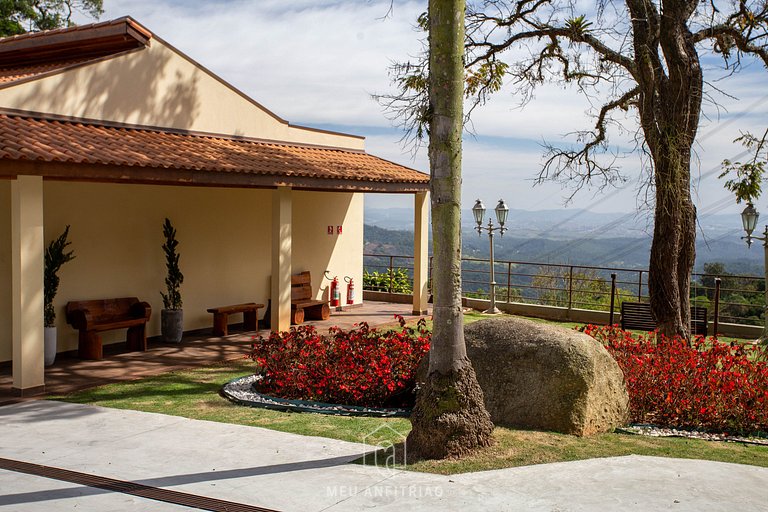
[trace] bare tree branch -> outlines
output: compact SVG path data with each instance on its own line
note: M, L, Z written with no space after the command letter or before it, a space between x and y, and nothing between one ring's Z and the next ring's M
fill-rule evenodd
M578 190L590 183L594 177L600 176L604 179L603 186L623 180L618 168L614 167L615 157L607 164L601 163L594 153L597 149L604 146L606 142L606 131L610 113L615 109L628 110L632 102L636 100L640 92L639 88L634 88L624 94L619 98L604 105L600 110L594 131L579 134L581 139L590 136L588 141L577 151L563 149L553 146L548 146L548 156L536 181L540 183L549 180L576 182L574 188Z
M517 33L502 43L496 44L486 41L467 43L467 49L484 49L485 51L474 57L467 63L467 67L471 67L523 41L533 39L539 40L544 39L556 39L561 38L574 43L585 44L601 56L603 60L619 65L633 75L635 71L635 64L633 60L612 49L596 38L586 33L575 33L572 29L565 27L549 27L536 30Z

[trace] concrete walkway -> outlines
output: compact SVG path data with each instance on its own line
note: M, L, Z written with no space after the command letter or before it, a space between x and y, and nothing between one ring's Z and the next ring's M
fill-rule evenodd
M203 496L282 511L356 511L368 509L422 511L708 511L768 511L768 469L721 463L634 456L534 466L450 476L435 475L348 464L370 449L367 445L283 433L257 428L193 420L163 415L42 401L30 401L0 407L0 459L36 464L140 484L131 487L168 489L184 496ZM0 468L0 509L18 511L57 511L192 510L187 507L105 489Z

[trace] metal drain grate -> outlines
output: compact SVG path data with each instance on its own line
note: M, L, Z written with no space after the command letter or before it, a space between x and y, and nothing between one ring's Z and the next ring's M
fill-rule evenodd
M8 459L0 458L0 469L33 475L100 489L112 492L116 492L169 503L215 512L279 512L272 509L222 500L125 481L42 465Z

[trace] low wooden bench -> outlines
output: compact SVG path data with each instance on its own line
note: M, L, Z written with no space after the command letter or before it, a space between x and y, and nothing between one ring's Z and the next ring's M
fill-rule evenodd
M292 275L291 280L291 324L299 324L303 323L305 319L314 320L327 320L330 316L330 308L327 302L320 300L313 299L314 295L312 292L310 272L306 271L298 274Z
M66 314L67 322L74 328L79 330L78 356L82 359L98 360L103 358L103 350L100 332L127 328L127 347L129 351L147 351L146 325L151 315L151 306L146 302L142 302L134 297L123 298L77 301L69 302L66 307Z
M651 313L650 304L642 303L623 302L621 305L621 328L626 330L630 329L648 331L656 330L657 326ZM707 336L708 329L707 318L707 309L702 307L691 307L691 324L692 334L696 335Z
M206 309L209 313L213 313L213 336L224 336L228 335L228 316L231 314L243 313L243 324L246 331L258 331L258 310L264 307L264 304L250 303L246 303Z

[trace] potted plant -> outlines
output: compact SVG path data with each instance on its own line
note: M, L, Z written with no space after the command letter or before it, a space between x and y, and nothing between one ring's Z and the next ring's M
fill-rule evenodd
M47 367L54 363L57 351L57 331L55 325L56 314L53 301L58 291L59 281L58 273L64 263L68 262L75 258L73 251L66 252L65 249L72 243L67 240L70 227L68 224L63 233L49 244L45 251L44 262L44 362Z
M164 341L177 343L181 342L183 331L183 319L182 300L180 292L180 286L183 282L184 277L179 268L179 255L176 250L178 245L175 229L167 217L163 225L163 231L165 242L162 247L166 257L167 275L165 279L166 293L161 292L163 300L163 308L161 312L161 333Z

